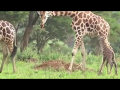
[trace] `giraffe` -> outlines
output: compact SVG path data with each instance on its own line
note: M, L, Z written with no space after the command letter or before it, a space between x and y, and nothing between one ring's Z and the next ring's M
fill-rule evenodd
M11 54L10 57L11 61L12 59L13 68L13 72L16 72L15 57L16 51L17 53L16 39L16 33L15 29L13 25L7 21L0 20L0 42L2 47L3 55L3 59L1 64L0 73L2 72L4 65L4 64L8 57L9 53Z
M106 20L105 22L105 19L100 16L97 15L90 11L38 11L36 12L40 15L41 21L41 28L42 28L46 27L44 26L46 22L49 17L58 16L67 16L72 18L72 24L71 24L73 31L74 29L75 35L75 40L74 47L72 53L72 58L71 63L69 67L69 70L72 71L73 61L74 63L75 57L79 48L81 48L82 60L82 65L81 63L83 70L85 70L86 64L86 53L84 44L83 39L85 35L91 36L93 37L97 37L100 42L100 44L102 51L103 55L103 59L102 64L100 68L99 73L101 73L105 62L106 60L106 65L108 68L108 62L110 65L112 69L112 67L114 63L116 73L117 75L117 69L115 60L114 56L115 57L113 49L111 46L109 41L108 40L108 36L110 32L110 26ZM112 56L109 56L110 55Z

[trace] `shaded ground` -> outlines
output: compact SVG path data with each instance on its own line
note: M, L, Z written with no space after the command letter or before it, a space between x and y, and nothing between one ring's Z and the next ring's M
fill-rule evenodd
M43 69L43 70L52 68L53 69L59 71L59 70L63 70L70 71L68 70L70 63L65 62L62 60L51 60L49 61L44 62L40 65L37 65L33 68L36 70L38 70ZM73 67L73 71L79 70L83 71L80 65L79 64L75 64L74 62ZM90 69L86 68L87 71L93 71L96 72L92 69Z

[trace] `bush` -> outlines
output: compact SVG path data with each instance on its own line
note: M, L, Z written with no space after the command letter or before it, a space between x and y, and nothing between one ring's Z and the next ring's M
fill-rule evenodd
M25 61L31 58L35 58L38 59L37 51L36 50L32 50L32 48L31 47L27 47L29 48L25 48L27 49L25 50L21 53L19 50L17 54L17 59L20 60Z
M94 64L94 62L101 63L102 61L102 56L97 56L90 54L87 56L87 63L90 64Z
M66 54L67 53L72 51L72 48L69 48L68 45L61 41L55 39L53 40L49 40L44 50L46 50L44 51L48 50L54 51Z

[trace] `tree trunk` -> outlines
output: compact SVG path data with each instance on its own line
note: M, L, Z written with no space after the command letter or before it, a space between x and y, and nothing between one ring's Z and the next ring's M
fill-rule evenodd
M34 24L35 26L35 24L38 19L39 15L37 14L36 16L35 12L31 11L30 12L29 17L28 24L25 30L25 31L21 45L21 52L23 52L26 48L28 45L29 40L31 32L32 32L33 26Z
M33 26L27 26L24 34L21 46L21 52L25 50L24 49L27 47L29 40L29 38L33 28Z

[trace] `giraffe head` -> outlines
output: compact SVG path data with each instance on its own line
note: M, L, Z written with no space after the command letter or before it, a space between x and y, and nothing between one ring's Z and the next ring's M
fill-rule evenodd
M46 22L49 17L53 15L52 14L51 11L37 11L41 19L41 26L40 24L41 28L44 28Z

